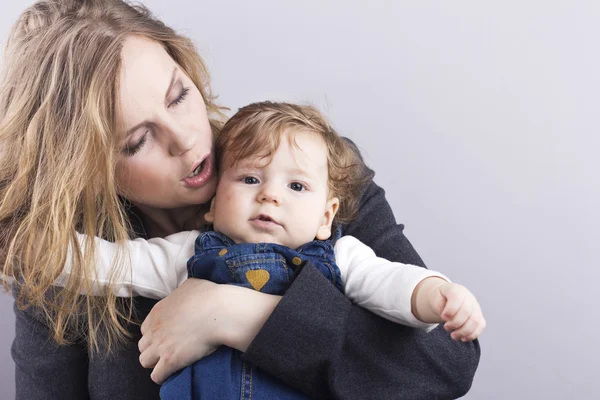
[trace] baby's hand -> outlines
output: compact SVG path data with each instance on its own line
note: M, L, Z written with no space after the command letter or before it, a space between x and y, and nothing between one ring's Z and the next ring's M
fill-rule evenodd
M444 322L444 328L451 333L452 339L467 342L476 339L486 327L486 322L482 314L481 308L475 296L466 288L460 284L452 283L445 283L438 286L430 298L430 306L440 317Z

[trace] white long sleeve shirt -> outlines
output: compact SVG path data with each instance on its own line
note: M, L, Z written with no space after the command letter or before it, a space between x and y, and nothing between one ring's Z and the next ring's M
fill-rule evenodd
M371 248L351 236L344 236L337 241L334 247L336 262L341 272L342 283L346 296L356 304L391 321L416 328L432 329L438 324L427 324L417 319L411 312L411 297L416 286L424 279L430 277L438 277L448 280L444 275L421 267L393 262L377 257ZM164 298L187 279L187 260L193 256L195 239L200 234L197 230L170 235L164 238L136 239L125 242L126 268L125 272L112 279L112 290L117 296L126 297L137 295L157 299ZM99 295L111 280L112 268L116 256L121 247L117 244L95 237L97 259L96 266L96 274L92 288L92 295ZM63 287L71 272L70 260L55 284ZM90 237L77 233L82 249L84 243Z

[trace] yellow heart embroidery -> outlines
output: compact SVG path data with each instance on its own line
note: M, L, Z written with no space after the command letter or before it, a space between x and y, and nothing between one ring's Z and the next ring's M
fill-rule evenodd
M260 269L262 270L250 270L246 272L246 277L252 286L255 290L260 291L265 284L269 281L270 275L268 271Z

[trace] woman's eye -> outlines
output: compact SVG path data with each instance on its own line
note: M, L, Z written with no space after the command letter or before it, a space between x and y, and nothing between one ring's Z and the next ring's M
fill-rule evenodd
M149 134L145 133L142 137L136 144L132 146L128 144L125 147L121 152L127 156L132 156L134 155L143 147L147 140L147 135Z
M292 182L289 186L292 190L300 192L301 191L305 190L305 186L300 183L296 182Z
M188 94L190 89L188 88L183 88L181 92L177 98L168 106L170 107L174 107L178 105L184 101Z
M259 182L257 178L248 176L250 177L244 177L244 183L251 185L254 184L258 184Z

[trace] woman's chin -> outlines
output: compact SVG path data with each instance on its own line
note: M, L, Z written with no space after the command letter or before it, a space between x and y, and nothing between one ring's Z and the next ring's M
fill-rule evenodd
M216 193L217 179L216 175L214 175L206 181L201 187L193 189L187 188L185 193L181 200L185 199L186 204L190 205L194 205L203 204L210 202Z

